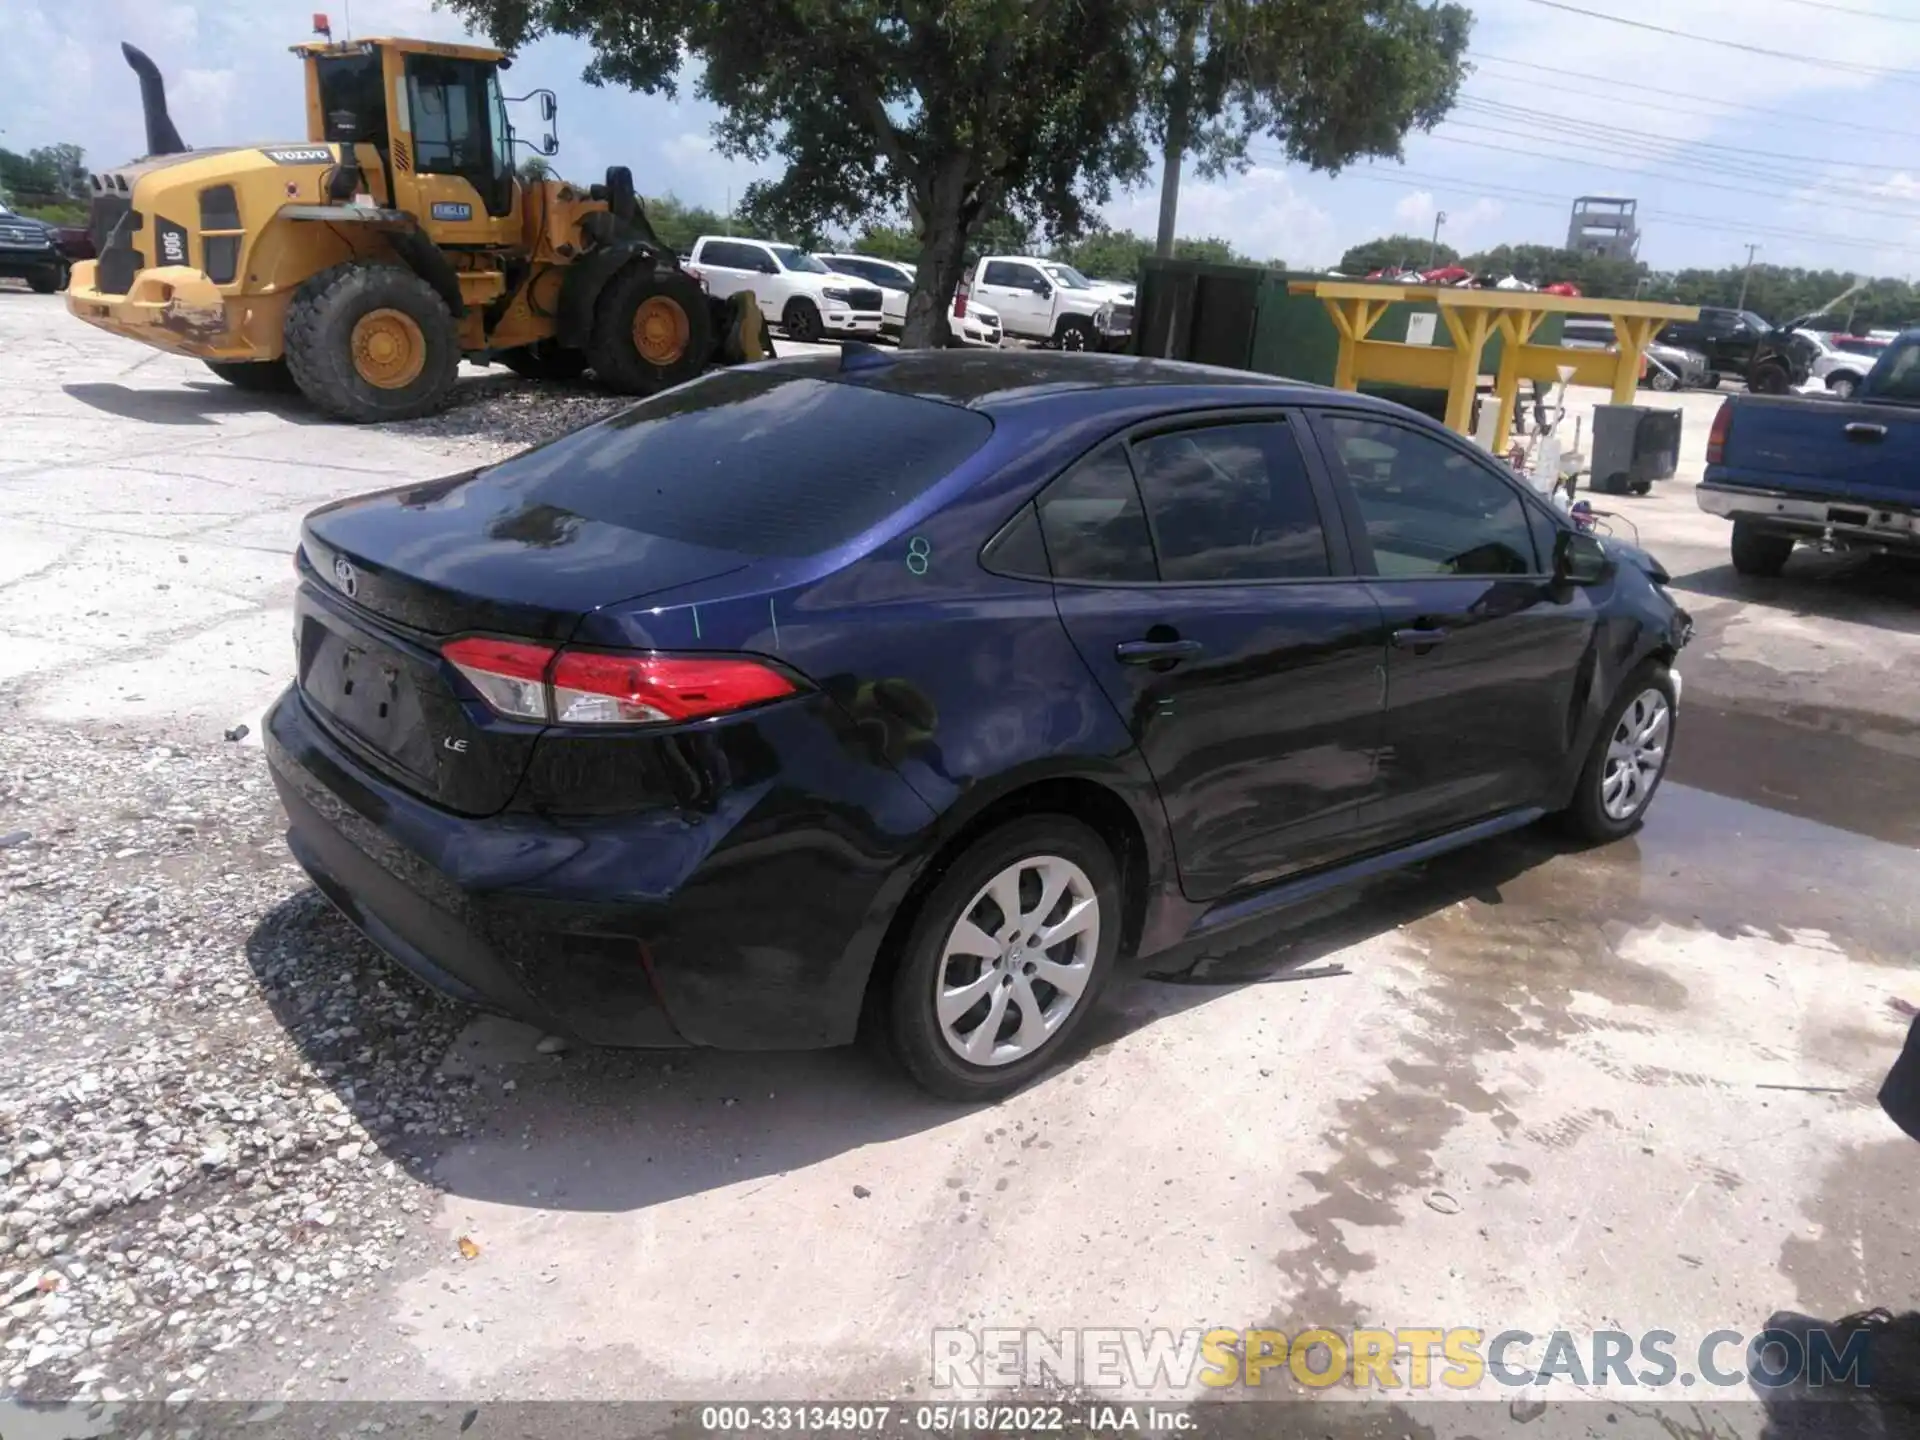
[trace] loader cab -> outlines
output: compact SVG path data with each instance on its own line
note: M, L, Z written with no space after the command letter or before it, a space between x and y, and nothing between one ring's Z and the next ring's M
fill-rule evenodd
M298 47L307 60L310 139L369 147L376 153L384 203L415 215L428 234L442 246L483 246L511 243L520 234L519 189L515 173L513 132L498 74L510 61L498 51L414 41L371 40L347 44L311 44Z

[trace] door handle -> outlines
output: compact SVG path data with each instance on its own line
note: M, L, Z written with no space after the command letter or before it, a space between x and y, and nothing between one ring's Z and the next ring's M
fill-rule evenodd
M1200 641L1188 639L1168 640L1137 640L1117 643L1114 656L1120 663L1137 665L1180 660L1201 654L1205 648Z
M1391 639L1395 648L1413 651L1418 654L1424 653L1446 640L1448 632L1444 629L1407 628L1393 631Z
M1887 431L1886 425L1866 422L1851 422L1844 427L1844 432L1849 440L1863 443L1870 442L1877 442L1885 438Z

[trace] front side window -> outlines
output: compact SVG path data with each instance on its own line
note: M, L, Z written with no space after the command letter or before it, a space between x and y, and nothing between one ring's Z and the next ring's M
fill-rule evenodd
M1912 401L1920 399L1920 340L1901 340L1886 350L1875 364L1863 386L1864 393L1871 397Z
M1150 582L1159 577L1145 515L1124 446L1115 443L1094 454L1048 486L1037 501L1042 531L1054 578L1092 582Z
M1137 443L1132 453L1159 560L1161 578L1167 582L1248 581L1321 577L1331 573L1322 521L1297 445L1288 426L1280 422L1223 425L1156 436Z
M1043 282L1039 272L1027 265L1008 262L989 262L983 283L1014 289L1036 290Z
M1064 288L1078 290L1085 290L1093 288L1092 282L1071 266L1058 263L1049 263L1044 268L1046 272L1053 280Z
M769 247L781 266L790 272L831 274L827 266L810 254L795 247L787 245L774 245Z
M1521 575L1540 573L1526 507L1514 485L1462 452L1430 436L1399 425L1347 415L1322 419L1335 466L1357 500L1379 575L1388 577Z

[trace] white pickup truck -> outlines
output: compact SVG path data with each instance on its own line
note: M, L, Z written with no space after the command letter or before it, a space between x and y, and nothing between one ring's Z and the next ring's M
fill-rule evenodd
M977 299L999 311L1004 334L1072 350L1119 350L1125 348L1132 333L1134 288L1091 281L1068 264L1030 256L986 256L978 261L967 289L968 300Z
M767 322L780 325L792 340L811 343L830 335L864 339L878 336L883 322L883 297L880 288L834 272L807 252L790 245L730 237L702 236L696 242L686 269L704 282L710 295L723 299L743 290L753 291Z

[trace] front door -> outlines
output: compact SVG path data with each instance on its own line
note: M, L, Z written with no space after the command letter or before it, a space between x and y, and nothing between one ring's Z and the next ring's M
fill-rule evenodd
M1324 411L1314 419L1322 450L1348 505L1358 568L1376 575L1369 585L1380 606L1388 639L1387 700L1378 800L1369 806L1364 827L1371 841L1394 843L1544 802L1563 773L1574 741L1577 683L1597 622L1587 591L1553 582L1549 521L1517 481L1461 444L1369 413Z
M1351 573L1343 534L1322 517L1325 488L1310 480L1290 426L1278 417L1183 428L1110 444L1044 491L1038 504L1061 616L1080 654L1132 732L1158 784L1168 819L1184 893L1203 902L1335 860L1348 852L1360 805L1373 791L1384 677L1384 641L1378 610L1366 583Z

